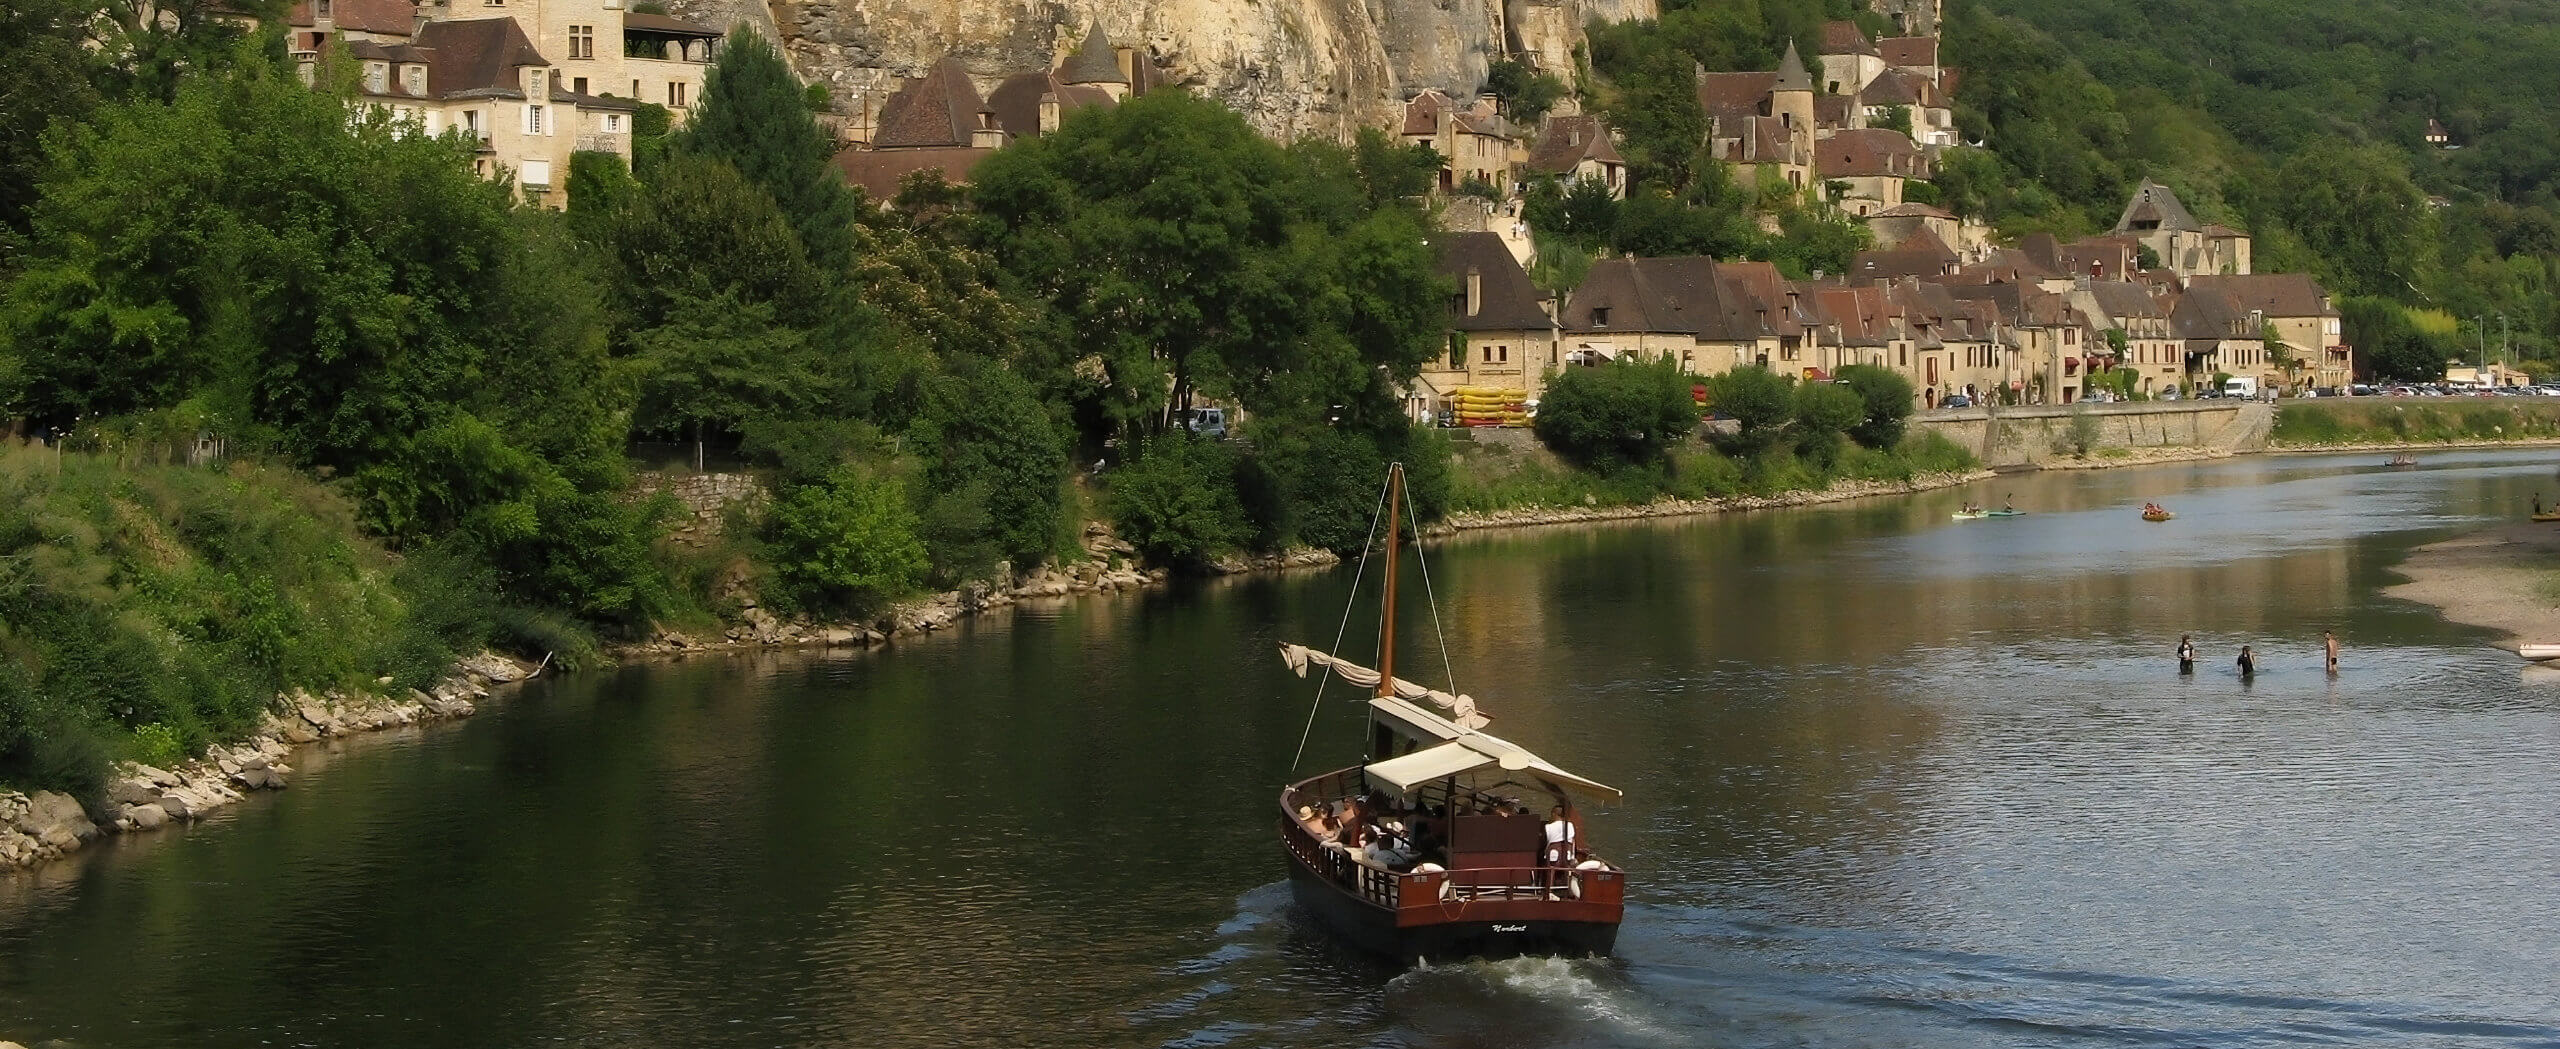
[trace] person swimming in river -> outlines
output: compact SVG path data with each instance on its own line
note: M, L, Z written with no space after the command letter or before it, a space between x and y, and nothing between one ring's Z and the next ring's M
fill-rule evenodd
M2192 673L2194 668L2195 650L2190 634L2183 634L2176 650L2180 674L2186 674Z
M2253 676L2255 667L2255 660L2250 646L2244 645L2240 651L2236 663L2240 676L2247 678Z

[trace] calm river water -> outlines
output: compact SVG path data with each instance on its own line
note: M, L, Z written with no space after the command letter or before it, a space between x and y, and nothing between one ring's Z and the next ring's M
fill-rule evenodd
M2377 594L2406 548L2560 491L2552 453L2431 454L2420 470L2380 470L2381 453L2016 477L1919 497L1714 519L1465 537L1431 558L1458 686L1480 697L1505 734L1630 795L1592 820L1592 837L1636 874L1617 959L1514 962L1400 972L1339 951L1292 914L1269 822L1314 691L1273 657L1275 639L1331 640L1351 573L1262 578L1028 610L884 653L698 660L555 680L463 724L358 741L305 759L294 788L190 829L115 843L36 877L0 878L0 1038L83 1047L1814 1046L2560 1046L2560 689L2471 631ZM1316 726L1310 768L1356 759L1361 708L1337 689ZM1427 608L1412 603L1404 670L1439 679ZM1953 523L1962 500L2013 497L2028 518ZM2198 635L2203 669L2180 679L2169 652L2181 630ZM2347 647L2341 675L2321 671L2319 631L2336 627ZM2240 643L2255 644L2263 670L2246 684L2227 669ZM2145 498L2180 512L2165 526L2136 520Z

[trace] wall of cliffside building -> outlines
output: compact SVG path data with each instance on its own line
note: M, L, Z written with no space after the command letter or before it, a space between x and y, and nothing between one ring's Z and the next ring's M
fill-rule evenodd
M1146 4L1084 0L1014 3L980 0L674 0L669 8L680 16L722 28L742 20L781 43L803 78L828 83L839 112L858 122L900 86L946 56L956 57L984 93L1007 76L1053 68L1097 23L1117 44L1156 66L1161 79L1230 105L1262 132L1283 139L1309 135L1347 139L1361 126L1393 128L1405 99L1428 88L1467 98L1482 88L1489 63L1508 53L1530 53L1568 81L1587 19L1655 18L1656 0L1161 0Z

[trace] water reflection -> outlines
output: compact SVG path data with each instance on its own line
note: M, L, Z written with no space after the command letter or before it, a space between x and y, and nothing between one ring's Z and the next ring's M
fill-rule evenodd
M1739 517L1460 537L1433 552L1451 666L1507 733L1631 793L1593 832L1640 876L1618 960L1523 961L1400 972L1342 950L1291 913L1266 826L1313 688L1277 670L1274 639L1329 640L1340 625L1350 572L1256 579L1027 609L890 653L703 661L560 679L463 726L361 742L306 760L295 789L195 829L122 843L32 879L0 879L0 1037L118 1045L1414 1046L2560 1044L2560 835L2560 682L2377 590L2406 548L2461 522L2511 513L2549 480L2542 454L2434 456L2420 470L2377 470L2378 456L2246 460L2090 474L2002 477L1963 491ZM1340 691L1318 719L1309 765L1341 763L1359 747L1359 707ZM1956 523L1957 505L2009 498L2029 517ZM1403 652L1408 674L1438 679L1443 657L1428 640ZM2334 627L2348 644L2341 674L2322 673L2317 640ZM2196 675L2177 676L2170 648L2188 631L2204 652ZM1412 603L1400 631L1430 639L1429 610ZM2230 672L2239 644L2261 655L2254 681ZM2131 508L2156 498L2180 516L2143 524ZM1365 654L1375 624L1353 617L1349 652Z

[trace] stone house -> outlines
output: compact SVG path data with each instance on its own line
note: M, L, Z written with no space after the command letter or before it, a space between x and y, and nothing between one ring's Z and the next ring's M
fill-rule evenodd
M1714 268L1722 286L1741 295L1752 315L1755 328L1775 334L1775 352L1769 354L1767 365L1778 372L1813 377L1824 372L1825 345L1818 301L1809 295L1806 283L1786 281L1775 265L1767 262L1718 262ZM1754 350L1755 359L1766 350L1765 341L1761 350Z
M1882 126L1888 111L1898 107L1905 112L1911 125L1911 136L1918 144L1942 147L1956 143L1952 111L1940 94L1932 78L1916 71L1899 68L1889 68L1868 85L1859 96L1864 116L1864 127Z
M1446 414L1445 400L1457 386L1475 386L1524 390L1528 399L1538 398L1547 380L1561 364L1551 298L1537 288L1499 235L1489 232L1439 232L1430 237L1437 256L1435 271L1455 285L1448 308L1446 352L1426 362L1407 401L1412 405Z
M1708 73L1701 68L1694 74L1699 103L1708 120L1708 144L1713 155L1736 165L1737 180L1757 181L1765 171L1773 173L1794 190L1813 188L1819 199L1821 187L1813 175L1813 143L1820 124L1817 114L1817 98L1812 79L1792 43L1775 72Z
M2249 273L2249 237L2226 226L2207 226L2195 219L2169 187L2145 179L2129 201L2113 233L2132 238L2158 256L2161 265L2183 278L2204 275L2245 275Z
M1882 53L1853 21L1828 21L1821 26L1818 58L1822 68L1821 89L1826 93L1838 95L1859 95L1887 67Z
M404 39L380 29L338 45L325 36L318 39L315 51L297 52L305 78L317 78L321 69L342 61L354 65L358 98L416 132L435 136L457 131L478 143L474 169L484 178L507 178L521 199L547 207L566 206L566 180L574 152L607 152L629 164L631 123L636 106L626 100L581 94L564 86L557 67L539 52L515 18L429 21ZM332 4L311 9L316 22L324 9L332 16L357 12Z
M1867 215L1866 224L1875 237L1879 248L1891 250L1911 241L1924 231L1942 245L1952 246L1963 240L1963 223L1957 216L1933 205L1906 202Z
M1940 73L1938 38L1932 34L1883 38L1875 43L1886 67L1913 71L1924 75L1935 87Z
M679 126L699 101L710 63L715 59L724 31L671 16L629 11L622 0L456 0L427 0L416 7L424 21L475 20L504 16L518 22L540 53L556 58L557 89L584 96L618 98L664 105Z
M2191 287L2172 298L2171 317L2176 334L2183 340L2185 370L2190 383L2199 386L2212 383L2218 374L2265 378L2267 355L2263 339L2264 315L2243 306L2224 289L2209 287Z
M1671 360L1693 375L1712 376L1742 365L1769 364L1780 351L1778 330L1763 317L1745 289L1727 280L1714 260L1699 256L1658 258L1611 258L1596 261L1559 313L1563 364L1591 364L1614 359Z
M1437 89L1427 89L1406 102L1400 136L1405 145L1428 145L1442 160L1438 189L1448 193L1471 181L1480 181L1508 194L1512 185L1515 138L1507 122L1498 113L1493 96L1483 96L1463 105Z
M1890 129L1867 128L1834 132L1814 145L1814 166L1817 177L1826 184L1838 184L1836 203L1854 216L1868 216L1904 203L1903 184L1912 179L1925 180L1931 175L1927 158L1908 137Z
M2262 382L2283 386L2337 387L2353 382L2353 349L2342 338L2341 315L2326 291L2307 274L2255 274L2192 277L2187 283L2188 292L2215 291L2227 294L2238 307L2257 313L2270 325L2283 346L2269 345L2259 372ZM2278 356L2290 356L2290 368L2278 362Z
M1825 379L1847 365L1862 365L1893 369L1909 377L1916 365L1915 344L1898 304L1887 294L1888 284L1815 284L1811 298L1820 314L1822 342L1826 348L1822 365ZM1920 403L1915 384L1915 405Z
M2135 369L2134 393L2156 397L2186 383L2185 346L2170 324L2168 307L2145 286L2129 281L2114 281L2077 278L2069 295L2073 308L2099 328L2102 338L2109 331L2121 331L2125 346L2117 354L2112 341L2106 342L2112 366Z
M1623 199L1627 186L1627 164L1615 145L1612 132L1599 117L1586 115L1562 115L1551 117L1521 167L1527 174L1552 176L1567 184L1588 180L1606 187L1613 199Z
M885 206L895 198L905 177L930 170L952 184L965 183L974 167L1010 140L996 109L980 96L972 79L956 58L944 57L921 77L906 81L880 107L877 125L869 131L869 143L839 151L831 161L843 178L864 190L867 197ZM1031 119L1038 120L1036 99Z

